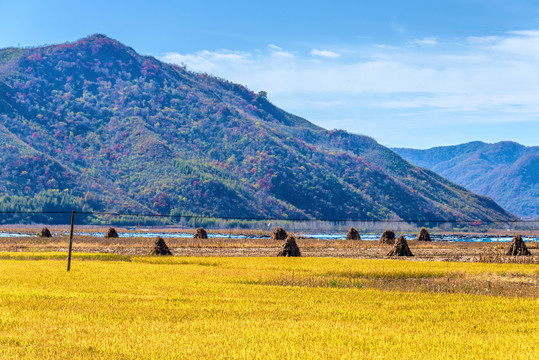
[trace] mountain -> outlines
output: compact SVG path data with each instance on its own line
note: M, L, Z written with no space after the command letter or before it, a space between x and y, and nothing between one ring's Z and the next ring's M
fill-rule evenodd
M528 218L539 218L539 146L527 147L514 142L502 142L491 144L480 142L472 142L454 146L437 147L425 150L419 150L400 148L393 150L413 164L430 169L443 176L477 193L490 197L507 209L517 215Z
M94 35L75 42L27 49L9 48L0 50L0 164L4 170L0 182L0 210L33 209L69 209L242 217L449 220L514 220L513 216L488 198L476 195L428 170L414 166L370 138L341 131L328 131L274 106L263 92L255 93L240 85L215 77L160 62L154 58L137 54L133 49L103 35Z

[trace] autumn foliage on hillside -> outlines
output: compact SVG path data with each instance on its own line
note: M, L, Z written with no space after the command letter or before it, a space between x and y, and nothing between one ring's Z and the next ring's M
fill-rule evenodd
M1 209L42 209L46 204L35 199L54 198L65 206L86 210L142 211L164 214L194 214L218 216L238 216L355 219L510 219L514 218L489 199L477 196L428 171L413 166L370 138L339 131L327 131L274 106L263 92L255 93L240 85L205 74L191 72L182 67L165 64L153 58L139 55L132 49L103 35L94 35L72 43L27 49L0 49L0 162L4 170L0 183L0 205Z

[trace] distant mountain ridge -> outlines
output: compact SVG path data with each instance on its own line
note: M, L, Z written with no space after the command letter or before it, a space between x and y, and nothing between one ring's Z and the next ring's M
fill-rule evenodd
M72 43L27 49L11 48L0 50L0 164L4 170L0 179L0 210L33 209L71 209L119 211L139 211L164 214L193 214L214 216L364 219L470 220L512 220L516 218L490 199L473 194L430 171L413 166L369 137L350 134L344 131L328 131L274 106L263 91L257 94L240 85L205 74L190 72L184 68L163 63L151 57L138 55L133 49L103 35L94 35Z
M454 146L437 147L425 150L398 148L392 150L415 165L430 169L452 181L461 185L472 191L492 198L505 208L520 216L528 218L539 218L539 146L527 147L517 143L508 141L491 144L477 141Z

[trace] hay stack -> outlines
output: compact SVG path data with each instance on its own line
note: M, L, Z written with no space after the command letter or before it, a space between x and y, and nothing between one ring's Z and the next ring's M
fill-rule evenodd
M516 235L513 239L511 243L510 247L506 254L508 255L519 256L527 256L531 255L530 251L527 248L524 241L523 240L521 235Z
M105 238L118 238L118 234L114 227L110 227L107 231L105 235Z
M386 229L388 230L385 230L379 240L379 243L384 244L395 244L395 234L392 230Z
M201 228L197 228L193 237L195 239L208 239L207 231L204 228L200 227Z
M430 235L428 231L425 227L422 227L420 230L420 231L417 238L418 241L431 241Z
M292 257L297 257L301 256L301 253L299 248L297 245L295 237L293 235L289 235L286 239L286 240L281 250L278 254L277 256Z
M280 227L275 227L273 231L273 233L271 237L271 240L283 240L287 239L288 235L286 231L282 228Z
M353 227L351 227L348 232L346 236L346 240L361 240L361 238L359 232Z
M155 242L154 246L150 253L150 255L173 255L163 239L159 236Z
M409 248L406 240L403 235L400 235L396 242L394 247L393 248L387 255L388 256L414 256L411 252Z
M40 237L52 237L52 235L50 231L47 227L43 227L41 230L40 235Z

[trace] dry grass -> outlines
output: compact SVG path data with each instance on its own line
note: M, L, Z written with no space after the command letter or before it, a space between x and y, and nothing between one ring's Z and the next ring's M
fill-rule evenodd
M475 262L518 263L539 264L539 244L535 242L528 242L527 246L533 256L508 256L504 254L510 243L462 242L426 242L409 239L408 244L414 255L414 261L454 261ZM272 240L268 238L236 239L226 237L205 239L179 238L168 238L164 239L174 255L183 256L275 256L282 246L282 242ZM381 244L375 241L355 240L322 240L297 238L297 243L303 256L312 257L343 257L365 259L384 259L392 246ZM110 253L129 255L146 255L152 247L156 238L132 237L108 238L88 236L74 236L74 251L83 252ZM0 251L67 251L69 238L65 236L49 238L24 237L0 238Z
M389 291L411 292L458 293L478 295L522 297L528 297L539 298L539 273L531 274L516 273L499 275L491 273L473 276L466 274L449 272L445 274L435 273L413 274L400 273L388 274L355 272L351 271L322 274L310 277L296 276L268 280L257 282L266 285L348 288L365 288Z
M478 262L491 263L506 263L529 264L539 264L539 258L537 255L539 252L539 244L535 242L531 243L527 243L527 247L534 256L511 256L506 254L508 247L509 249L510 244L502 245L498 244L484 249L482 253L477 260Z

